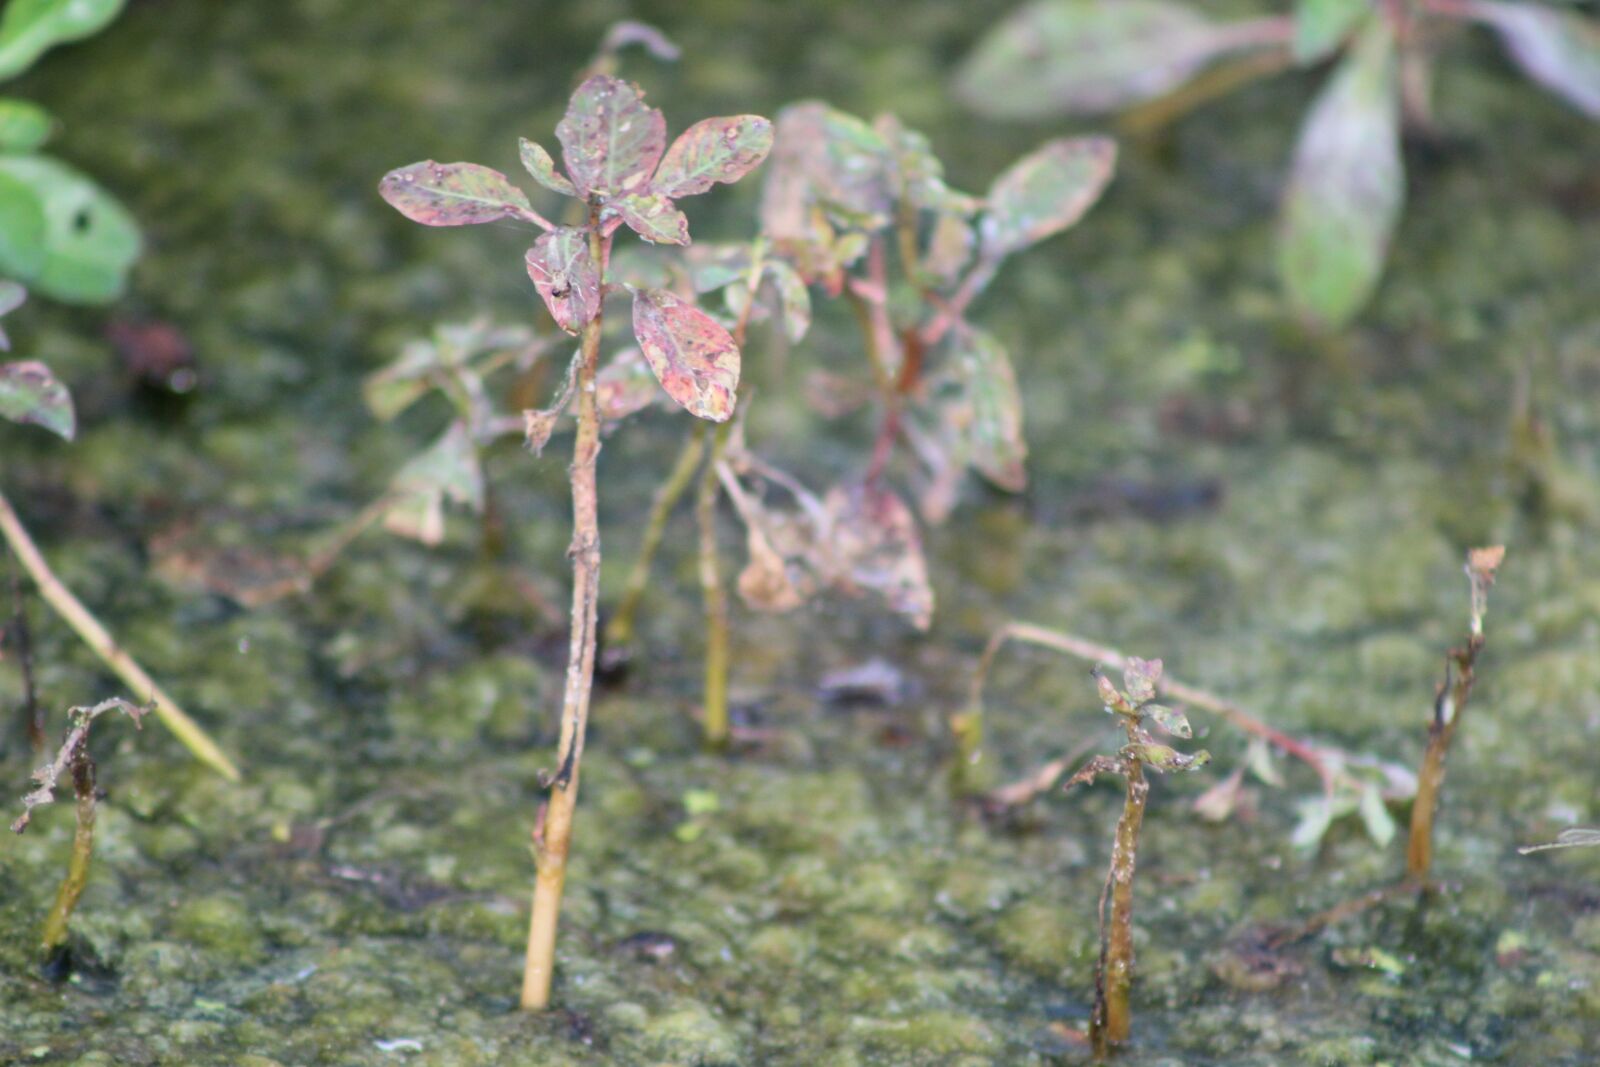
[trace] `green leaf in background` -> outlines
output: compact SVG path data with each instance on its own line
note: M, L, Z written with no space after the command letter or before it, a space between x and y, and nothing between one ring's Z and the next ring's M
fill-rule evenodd
M31 361L0 364L0 416L16 423L38 425L69 441L75 436L75 416L69 392L43 363Z
M106 303L121 295L129 269L141 250L141 237L135 220L119 203L95 183L72 168L45 156L0 157L0 175L31 187L40 198L45 218L45 257L38 270L30 275L15 273L16 278L49 297L72 303Z
M1040 119L1062 114L1097 114L1155 98L1185 82L1218 54L1240 45L1227 28L1211 22L1191 6L1166 0L1035 0L1001 21L979 44L958 72L954 91L963 104L981 116L1000 119Z
M1313 105L1297 144L1282 204L1278 253L1280 273L1294 311L1326 327L1343 326L1363 307L1377 284L1403 201L1404 179L1399 140L1399 113L1394 40L1387 22L1374 20Z
M821 206L839 225L873 231L887 224L891 198L888 176L888 146L873 128L856 117L819 102L809 101L787 106L777 116L774 147L764 183L761 211L763 230L778 243L819 239L813 208Z
M0 319L21 305L26 299L26 289L21 285L13 281L5 279L0 279ZM9 337L0 325L0 351L9 351L10 347Z
M1297 0L1295 5L1292 49L1294 58L1300 65L1310 65L1332 54L1366 16L1373 12L1369 0Z
M1472 16L1493 27L1509 54L1528 76L1591 117L1600 121L1600 24L1579 15L1538 4L1483 1L1471 4Z
M959 330L955 339L957 368L970 411L966 449L972 466L997 486L1011 492L1020 492L1026 488L1026 446L1023 438L1021 398L1013 368L1004 347L990 334L980 329Z
M484 481L477 450L464 423L457 421L429 449L410 460L396 474L390 483L393 500L383 518L383 525L389 531L431 546L442 541L444 533L443 505L447 500L481 513L484 499Z
M0 98L0 153L27 153L38 148L47 141L52 131L53 122L48 112L31 102L14 98Z
M32 282L42 270L46 257L47 222L43 203L39 193L31 184L0 172L0 272L25 282Z
M558 172L553 158L542 146L523 137L519 142L520 157L524 167L542 186L565 196L578 197L577 189L566 176Z
M0 79L10 78L27 69L38 57L55 44L81 39L97 32L112 21L124 6L124 0L11 0L0 14Z
M760 164L770 152L774 137L772 123L765 118L753 114L705 119L692 125L671 144L661 161L652 185L653 191L669 198L705 193L715 183L735 183Z
M988 211L981 224L984 256L997 260L1074 225L1099 197L1112 176L1116 158L1116 143L1107 137L1086 137L1054 140L1019 160L995 180L987 195Z

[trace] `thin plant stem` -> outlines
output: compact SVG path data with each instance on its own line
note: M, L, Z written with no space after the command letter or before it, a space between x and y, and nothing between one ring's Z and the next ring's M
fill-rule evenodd
M6 632L15 651L23 687L23 697L20 709L25 731L36 757L43 754L47 743L43 710L38 698L33 666L32 641L27 609L14 558L8 558L8 574L13 610L12 622Z
M1090 1026L1090 1040L1097 1057L1103 1058L1113 1046L1127 1042L1131 1032L1131 1010L1129 994L1133 978L1134 952L1132 926L1133 882L1137 859L1137 845L1149 789L1140 761L1129 760L1125 770L1126 785L1125 806L1117 825L1112 857L1100 901L1101 951L1096 978L1095 1000ZM1108 899L1110 906L1109 920L1106 911Z
M714 432L710 455L701 472L696 501L696 515L699 534L699 572L704 610L706 636L703 711L704 742L709 749L725 748L731 735L728 700L729 678L729 603L721 575L716 526L716 506L720 490L717 471L727 447L730 423L722 423Z
M584 327L577 390L577 428L570 474L575 530L570 548L574 576L570 642L557 759L541 833L536 829L534 841L537 869L521 999L524 1010L542 1010L549 1006L553 974L556 933L569 853L593 678L601 552L598 518L597 460L601 445L596 389L603 316L598 312ZM598 204L590 205L590 253L604 277L609 243L601 236Z
M241 772L208 735L144 670L111 636L101 624L51 570L5 496L0 493L0 531L46 602L136 695L152 702L157 716L199 760L231 781L240 781Z
M984 651L972 678L967 709L956 717L955 725L964 758L971 764L981 760L983 723L983 692L995 659L1003 645L1012 640L1048 648L1085 661L1120 670L1126 668L1129 659L1114 648L1067 633L1031 624L1012 622L994 632ZM1174 699L1219 715L1245 733L1256 736L1305 763L1317 773L1326 791L1332 789L1333 774L1314 747L1274 728L1230 701L1209 692L1164 676L1160 684L1160 692Z
M1412 809L1407 852L1407 883L1418 887L1426 881L1432 861L1432 833L1445 773L1446 758L1474 685L1474 669L1477 657L1484 643L1484 635L1480 632L1472 634L1466 646L1453 649L1448 653L1446 678L1436 694L1434 714L1430 722L1428 741L1418 776L1418 786Z
M91 866L96 815L96 770L84 744L78 751L71 765L75 796L76 825L67 874L61 883L42 930L41 943L47 962L67 943L70 918L86 886Z
M1128 111L1118 120L1119 129L1131 136L1148 136L1161 130L1193 111L1256 80L1283 72L1293 65L1293 56L1288 48L1280 48L1251 53L1219 65L1172 91Z
M608 649L620 650L626 648L634 638L637 613L648 584L651 568L664 536L665 528L671 513L692 482L705 452L706 424L696 419L671 470L655 492L638 554L627 577L622 597L604 632Z

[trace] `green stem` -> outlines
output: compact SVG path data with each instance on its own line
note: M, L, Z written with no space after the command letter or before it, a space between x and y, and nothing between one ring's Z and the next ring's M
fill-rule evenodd
M730 736L728 697L729 677L729 603L722 580L716 531L716 506L720 489L716 468L724 457L730 433L730 423L722 423L715 429L709 458L702 468L696 503L696 515L699 532L699 572L704 609L706 634L704 704L704 740L707 747L715 750L725 748Z
M95 765L89 757L85 743L75 755L72 766L76 804L76 826L68 872L59 887L53 904L44 924L41 941L46 960L54 956L67 942L70 918L87 884L92 858L96 808Z
M605 631L605 642L608 650L621 653L633 642L635 632L637 613L648 583L653 560L659 549L670 514L691 483L705 451L705 423L696 420L668 476L656 490L638 554L627 577L621 600Z

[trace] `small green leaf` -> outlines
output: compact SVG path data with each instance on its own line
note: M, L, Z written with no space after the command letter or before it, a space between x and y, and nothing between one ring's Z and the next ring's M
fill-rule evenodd
M454 422L434 445L405 464L391 481L391 492L394 498L384 516L383 526L392 532L430 546L441 543L444 533L443 505L447 500L478 512L482 511L484 494L483 476L477 451L464 422Z
M1167 745L1149 741L1141 741L1125 746L1121 751L1124 757L1136 760L1159 773L1196 771L1210 763L1209 751L1203 750L1190 754L1181 753Z
M1167 734L1181 738L1187 739L1192 737L1192 728L1184 713L1168 706L1150 703L1143 706L1140 710L1142 716L1149 719L1156 726Z
M550 155L541 145L525 138L519 138L519 153L522 164L532 177L546 188L563 195L574 197L579 195L571 180L557 171L554 159Z
M602 297L599 270L591 254L588 231L563 227L544 233L525 254L526 268L540 295L559 326L567 332L576 334L600 312Z
M1399 113L1393 37L1386 21L1374 20L1315 103L1300 135L1283 199L1279 240L1279 267L1291 305L1304 316L1327 327L1340 327L1356 315L1377 285L1403 201L1404 181L1399 140Z
M665 121L660 111L643 104L643 93L634 85L608 75L596 74L585 81L574 93L557 131L568 175L581 195L609 199L644 190L663 153L666 141Z
M1264 784L1280 788L1285 784L1281 773L1273 761L1271 750L1266 741L1259 737L1253 737L1247 746L1246 761L1251 773Z
M630 194L608 200L606 204L606 214L615 213L642 238L653 243L684 245L690 244L687 219L668 198L655 192Z
M786 336L792 342L797 343L802 340L809 330L812 320L812 310L808 287L795 269L788 263L780 260L768 259L763 266L764 274L771 282L778 295L781 308Z
M1147 660L1136 657L1128 657L1123 673L1124 689L1129 700L1136 705L1142 704L1154 698L1156 694L1163 672L1163 664L1161 658Z
M124 0L11 0L0 14L0 81L23 72L43 53L56 44L78 40L93 34L111 22L123 7Z
M15 423L37 425L69 441L75 436L75 415L69 392L43 363L31 361L0 364L0 416Z
M1508 53L1529 77L1591 117L1600 121L1600 24L1578 14L1539 4L1479 1L1470 5L1471 15L1495 29Z
M1292 49L1296 62L1303 66L1315 63L1333 53L1365 17L1374 13L1370 0L1296 0Z
M1388 811L1379 788L1376 784L1369 782L1362 791L1358 811L1369 838L1380 848L1386 847L1396 834L1396 825Z
M442 366L435 344L425 340L414 340L405 344L400 355L393 363L369 376L362 385L363 397L369 409L381 421L391 421L427 393L433 386L430 376Z
M976 242L972 227L958 214L943 213L937 216L919 265L925 276L935 284L947 285L954 282L971 259Z
M457 226L491 223L502 219L521 217L532 208L526 194L499 171L472 163L442 164L428 160L390 171L380 182L380 195L398 211L412 221L429 226Z
M1022 492L1026 487L1025 461L1027 452L1022 429L1022 401L1013 368L1004 347L988 332L976 328L954 331L953 343L957 370L970 408L971 420L968 430L967 453L973 466L995 485L1010 492Z
M24 281L33 281L41 271L47 255L47 224L43 202L39 191L30 184L0 172L0 271Z
M988 210L981 223L984 255L993 259L1001 258L1072 226L1088 211L1104 190L1112 175L1116 158L1116 143L1104 136L1054 140L1017 161L993 183L987 196Z
M692 818L717 813L721 808L720 797L715 791L703 789L690 789L683 792L682 799L685 813Z
M633 293L633 320L635 335L647 362L670 397L694 416L716 422L725 421L733 415L740 369L740 351L727 331L706 313L665 289L638 289Z
M1234 39L1191 6L1165 0L1035 0L1003 19L979 44L958 73L954 92L963 104L982 116L1003 119L1040 119L1063 114L1085 115L1107 112L1153 98L1179 86L1220 53L1248 43Z
M40 293L70 303L106 304L121 294L127 274L142 247L138 226L125 208L90 179L70 167L46 156L0 156L0 175L33 188L42 206L46 224L44 258L34 273L8 272Z
M772 122L755 114L704 119L696 123L679 136L666 151L652 183L652 190L668 199L704 193L714 184L736 182L760 164L771 149L774 137Z
M21 154L35 150L47 141L52 131L53 121L47 111L28 101L12 98L0 98L0 152Z

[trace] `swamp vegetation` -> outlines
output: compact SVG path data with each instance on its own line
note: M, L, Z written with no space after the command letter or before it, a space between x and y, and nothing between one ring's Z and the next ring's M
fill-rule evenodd
M925 0L890 20L866 4L571 4L245 4L136 0L102 34L53 51L4 87L56 117L49 152L92 173L138 223L144 247L114 304L82 309L37 288L4 321L14 359L43 359L74 394L76 441L0 422L0 485L60 579L239 765L238 783L207 769L153 718L94 730L93 857L55 970L40 971L40 936L80 833L63 802L0 842L0 1063L958 1065L1088 1062L1111 839L1131 781L1058 788L1091 755L1143 742L1098 708L1089 667L1035 645L1098 659L1143 706L1157 683L1211 763L1149 789L1126 939L1137 962L1120 1062L1132 1064L1588 1064L1600 1057L1600 851L1517 852L1600 820L1600 180L1598 127L1518 74L1488 35L1449 35L1431 88L1436 135L1404 144L1409 195L1369 303L1339 332L1311 328L1286 309L1274 270L1275 211L1296 129L1327 75L1291 68L1133 136L1108 119L993 120L962 110L954 74L993 21L977 4ZM683 53L675 63L633 46L604 58L680 131L701 115L778 115L804 99L923 132L953 189L979 189L1046 140L1120 134L1115 176L1084 220L999 271L971 318L1011 356L1027 434L1026 487L964 481L944 523L917 525L934 610L923 632L881 599L830 589L779 615L727 598L727 736L706 746L705 536L733 563L747 548L737 497L701 478L696 508L671 513L630 627L628 671L596 681L548 1012L519 1011L541 774L559 773L572 525L565 425L535 461L512 432L474 446L478 498L419 493L413 462L476 413L442 374L403 405L373 399L418 337L480 371L499 413L541 409L560 389L571 352L517 261L542 231L508 218L463 235L408 225L376 195L379 175L423 156L520 173L517 137L549 137L606 27L630 16L659 25ZM853 375L872 393L855 312L814 287L809 332L751 322L719 485L742 487L741 443L810 486L857 479L882 436L884 406L817 407ZM0 751L15 811L41 763L26 721L42 707L52 752L76 709L118 695L144 709L17 572L0 583ZM602 438L597 509L608 552L598 585L599 622L623 598L656 493L685 447L683 413L656 404ZM1406 854L1416 780L1462 660L1435 695L1448 648L1467 658L1472 688L1421 857ZM751 242L764 172L683 204L696 242ZM1487 620L1460 571L1469 549L1506 545ZM925 484L912 449L882 461L908 498ZM1219 19L1282 13L1278 4L1210 4ZM353 535L379 523L407 538Z

